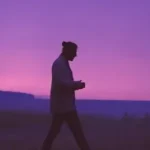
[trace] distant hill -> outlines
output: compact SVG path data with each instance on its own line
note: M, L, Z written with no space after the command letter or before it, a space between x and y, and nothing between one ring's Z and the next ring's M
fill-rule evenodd
M79 113L94 114L100 114L116 116L120 117L121 116L126 112L133 115L142 116L146 113L149 113L150 115L150 101L137 101L109 100L77 100L76 103ZM17 92L1 91L0 92L0 111L5 110L13 110L18 111L16 110L23 111L29 111L33 113L49 113L50 111L50 103L49 99L38 98L34 97L34 95L26 93Z
M0 91L0 100L7 100L5 99L10 100L8 99L12 100L14 99L17 100L26 100L24 99L33 100L34 99L34 95L26 93L19 92L5 91Z

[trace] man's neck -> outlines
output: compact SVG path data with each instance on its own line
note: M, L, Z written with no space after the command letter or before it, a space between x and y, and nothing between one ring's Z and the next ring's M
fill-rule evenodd
M66 61L69 62L69 61L63 53L61 53L61 57L62 55Z

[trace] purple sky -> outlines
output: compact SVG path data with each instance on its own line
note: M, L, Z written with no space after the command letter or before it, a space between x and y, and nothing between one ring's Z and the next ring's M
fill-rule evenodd
M77 98L106 99L150 100L150 0L64 0L57 0L53 1L47 0L0 0L0 34L0 90L9 90L27 92L37 95L49 95L51 75L51 64L61 51L61 44L63 40L76 42L79 47L78 56L72 64L71 64L75 79L85 81L87 85L86 89L77 92Z

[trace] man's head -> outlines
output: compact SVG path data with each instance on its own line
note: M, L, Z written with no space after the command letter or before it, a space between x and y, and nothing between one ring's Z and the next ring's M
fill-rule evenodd
M72 61L73 61L73 60L77 55L77 49L78 47L75 43L71 42L62 42L63 50L62 48L62 53L65 57L67 60Z

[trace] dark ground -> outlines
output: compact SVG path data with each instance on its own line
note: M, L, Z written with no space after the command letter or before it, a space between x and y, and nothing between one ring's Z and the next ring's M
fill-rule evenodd
M150 150L150 120L147 115L145 118L131 118L127 116L126 118L122 118L118 119L101 116L96 116L82 115L80 116L84 130L92 150ZM47 133L48 129L50 125L50 115L35 114L20 112L8 112L0 111L0 121L1 119L0 126L0 150L39 150L42 143ZM53 146L53 150L78 150L77 146L72 135L66 126L64 125L60 134L55 141Z

